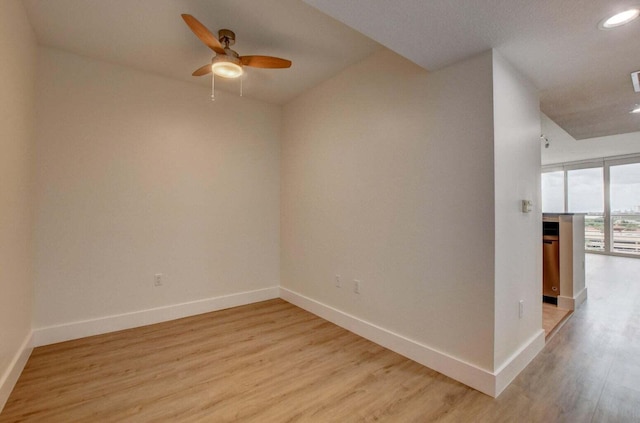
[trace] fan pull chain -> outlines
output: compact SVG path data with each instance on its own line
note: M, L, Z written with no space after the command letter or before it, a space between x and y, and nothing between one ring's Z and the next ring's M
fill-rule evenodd
M215 101L215 75L216 74L212 73L212 77L211 92L211 101Z
M243 82L244 76L241 76L240 79L240 97L244 96L243 95Z

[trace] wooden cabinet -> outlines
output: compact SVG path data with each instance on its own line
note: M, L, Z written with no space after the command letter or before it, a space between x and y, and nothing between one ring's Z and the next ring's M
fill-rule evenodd
M546 297L545 301L557 304L557 297L560 292L560 276L559 267L560 263L559 250L559 242L558 237L552 238L548 236L543 236L543 297ZM553 299L552 301L548 301L548 299Z
M587 292L585 282L584 254L584 214L543 214L543 227L550 227L549 223L557 224L557 235L547 231L543 236L543 296L556 299L558 307L569 309L574 309L586 299Z

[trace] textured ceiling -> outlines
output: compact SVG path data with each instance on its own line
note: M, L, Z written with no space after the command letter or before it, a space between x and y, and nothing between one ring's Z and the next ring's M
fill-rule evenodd
M640 100L640 94L633 92L629 74L640 69L640 20L615 30L603 31L597 29L598 21L616 10L632 4L640 4L640 0L394 0L304 0L298 0L23 0L40 44L174 78L209 85L209 77L193 78L190 73L211 60L212 52L195 38L179 16L189 12L215 33L219 28L231 28L238 35L234 49L242 55L271 55L293 60L292 68L285 70L249 69L244 82L244 96L279 104L285 103L299 94L369 55L384 45L429 70L437 69L493 47L519 69L541 90L541 110L577 139L640 131L640 114L631 115L627 112ZM219 82L215 86L236 91L237 81Z
M346 67L366 57L381 48L379 44L331 18L299 0L42 0L23 0L39 44L60 49L88 57L207 86L211 84L210 77L192 77L191 72L210 61L214 53L197 39L181 18L182 13L192 14L215 34L222 28L232 29L236 34L236 43L233 48L241 55L269 55L293 60L291 69L273 70L251 68L246 72L243 85L244 96L282 105L307 89L334 75ZM216 89L239 90L238 80L227 81L216 77Z
M534 83L541 91L541 109L576 139L640 131L640 115L628 115L631 108L640 101L640 94L634 92L629 74L640 69L640 19L616 30L602 31L597 28L600 20L618 10L640 4L638 0L436 0L427 1L413 0L351 0L347 2L336 0L304 0L427 69L434 70L490 48L495 48Z

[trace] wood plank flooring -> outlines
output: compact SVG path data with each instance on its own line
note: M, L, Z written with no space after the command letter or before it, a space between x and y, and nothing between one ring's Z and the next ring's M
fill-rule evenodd
M555 330L569 318L572 313L572 310L567 310L560 308L555 305L546 303L543 302L543 309L542 314L543 318L542 327L545 332L545 336L548 341L551 335L555 333Z
M228 422L341 422L364 421L415 422L640 422L640 281L634 276L640 273L640 260L588 255L587 262L589 298L525 370L499 398L493 399L312 315L279 299L174 321L35 349L0 417L0 422Z

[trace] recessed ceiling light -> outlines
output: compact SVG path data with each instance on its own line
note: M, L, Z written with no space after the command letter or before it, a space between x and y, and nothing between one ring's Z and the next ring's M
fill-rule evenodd
M604 30L611 29L627 24L634 20L640 16L640 8L635 7L616 14L607 18L603 19L599 24L599 28Z
M632 113L636 114L640 113L640 105L636 105L634 109L629 113Z

